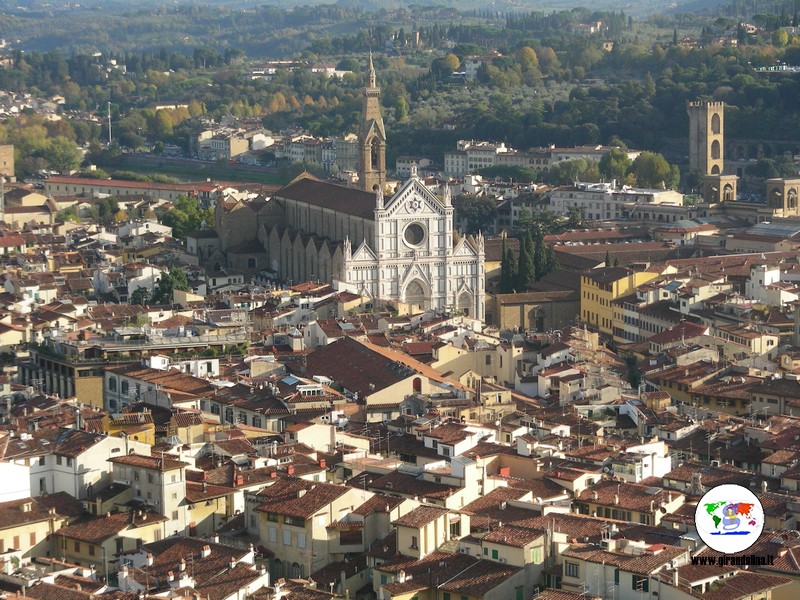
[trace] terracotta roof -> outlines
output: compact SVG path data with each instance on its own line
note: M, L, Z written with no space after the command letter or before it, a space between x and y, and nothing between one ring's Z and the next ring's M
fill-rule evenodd
M602 563L615 566L621 570L641 575L649 575L679 557L688 553L688 549L672 546L659 546L649 551L634 554L621 552L611 552L594 545L581 545L575 544L561 553L565 560L572 558L594 563Z
M445 515L449 513L447 509L442 507L426 505L421 505L397 519L392 524L398 526L414 528L421 528Z
M178 469L188 466L190 464L167 457L146 456L137 454L130 454L122 456L107 459L111 462L141 468L156 470L163 472Z
M261 490L258 494L258 499L262 502L254 509L261 512L270 512L293 517L307 519L350 490L347 486L309 482L303 479L288 479L278 480L272 485Z
M167 518L155 512L149 511L132 511L126 512L113 513L109 515L82 519L68 526L60 528L56 533L70 539L96 544L100 543L126 529L134 529L166 521Z
M81 503L65 492L59 492L33 498L24 498L0 503L0 530L22 526L26 524L57 518L65 518L80 515L83 511ZM53 509L53 515L49 512Z
M311 177L306 176L297 179L275 193L275 198L285 198L328 209L336 213L341 213L362 218L370 221L374 219L375 194L354 188L349 188L321 181Z

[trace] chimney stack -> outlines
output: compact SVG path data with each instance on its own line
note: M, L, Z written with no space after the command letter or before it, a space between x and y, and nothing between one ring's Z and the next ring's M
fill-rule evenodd
M181 572L185 572L186 566L186 562L182 557L179 563L179 571Z
M148 553L146 557L146 562L147 566L152 566L154 562L154 558L152 553Z
M208 545L204 545L201 551L201 557L204 558L208 557L211 553L211 547Z

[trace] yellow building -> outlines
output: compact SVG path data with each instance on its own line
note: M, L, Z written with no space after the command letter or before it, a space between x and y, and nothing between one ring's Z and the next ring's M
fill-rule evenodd
M138 548L142 544L150 543L166 538L165 523L169 520L160 514L149 511L132 511L108 514L100 517L91 517L74 523L55 532L55 552L68 562L82 566L95 565L100 576L105 577L109 569L113 570L113 562L120 553Z
M109 435L116 436L123 434L130 439L151 445L155 445L155 427L152 416L149 412L140 412L136 413L126 413L117 418L109 420L108 431Z
M81 503L62 491L54 494L32 498L24 498L0 503L0 553L8 560L15 557L20 560L43 556L49 556L51 552L50 535L82 512Z
M596 327L600 333L611 338L614 324L614 319L612 302L617 299L627 294L638 286L650 281L658 276L658 272L642 271L635 271L622 267L604 267L584 273L581 277L581 298L580 303L581 311L580 316L583 321Z

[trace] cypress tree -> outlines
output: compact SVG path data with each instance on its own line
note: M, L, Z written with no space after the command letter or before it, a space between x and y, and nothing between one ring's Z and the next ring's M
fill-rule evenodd
M501 291L504 293L510 293L515 290L517 275L517 263L514 255L509 247L506 252L506 266L505 273L506 279L501 282Z
M546 247L544 243L543 237L540 232L536 238L534 250L534 262L535 278L537 281L547 273L546 258Z
M610 267L612 263L609 250L607 250L605 255L604 264L605 267Z
M525 290L536 278L536 273L534 251L534 247L530 232L528 230L525 235L520 240L520 251L518 265L517 283L516 286L519 291Z
M553 248L548 246L546 249L545 254L546 272L549 273L555 271L559 269L559 265L556 259Z

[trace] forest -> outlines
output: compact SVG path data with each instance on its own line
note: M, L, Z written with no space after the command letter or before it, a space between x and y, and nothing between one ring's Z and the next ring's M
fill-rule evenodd
M708 98L726 101L726 135L744 141L770 140L780 151L799 152L800 118L796 107L800 81L797 75L759 72L759 68L783 64L800 65L800 37L790 29L798 17L797 2L774 5L778 12L751 14L756 31L748 33L731 14L761 8L756 2L721 6L715 15L660 15L640 21L623 12L579 10L504 14L460 13L441 7L419 7L381 12L386 21L377 26L378 14L336 5L289 10L266 6L248 9L260 13L255 19L304 32L303 48L289 55L308 64L331 64L353 73L337 79L303 70L279 70L270 80L250 77L250 66L259 64L246 45L205 43L184 49L163 46L153 50L140 47L106 53L9 50L7 67L0 69L0 89L10 93L65 97L62 111L72 117L57 124L42 122L37 115L25 115L0 126L0 140L20 144L23 173L52 163L59 147L49 148L51 138L62 138L80 145L94 144L93 157L101 156L96 145L108 135L103 119L86 120L77 115L104 113L110 101L116 146L147 151L174 143L189 152L191 138L207 120L230 115L256 121L274 132L300 127L315 135L332 136L357 131L367 50L374 49L389 137L389 164L400 154L423 154L437 161L461 139L492 139L520 149L550 145L617 144L666 154L671 162L682 162L688 121L684 110L688 100ZM369 25L333 35L311 34L319 23L351 23L353 18ZM222 28L228 16L223 8L215 16L205 7L193 7L188 16ZM490 56L472 81L457 77L466 58ZM140 9L130 9L131 25L150 31ZM597 32L586 34L586 23L602 23ZM173 109L156 109L157 103L182 105ZM768 172L786 165L761 165ZM415 19L433 15L429 22Z

